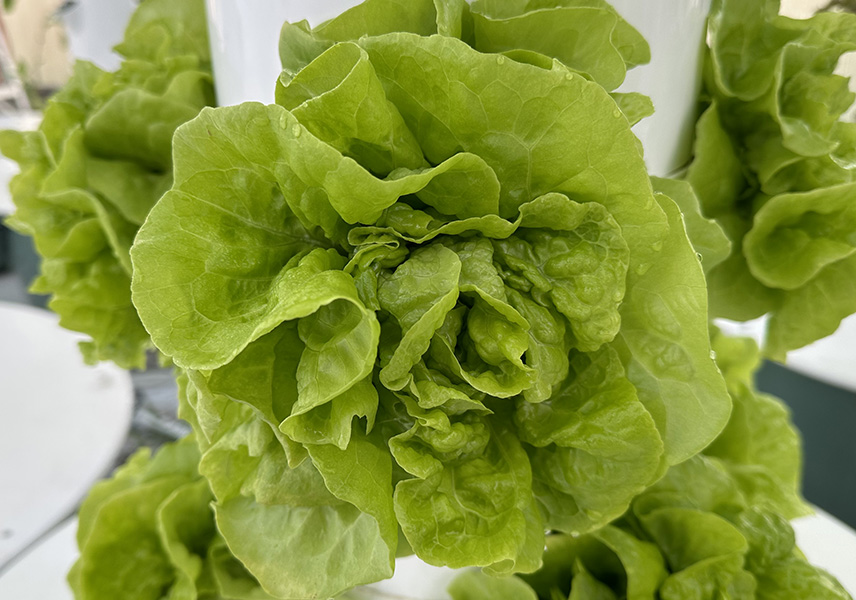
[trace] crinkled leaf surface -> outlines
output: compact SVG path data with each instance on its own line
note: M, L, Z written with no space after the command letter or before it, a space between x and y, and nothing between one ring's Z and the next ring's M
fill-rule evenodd
M613 349L608 348L593 354L577 354L572 357L569 378L548 401L537 404L519 401L515 417L522 440L535 447L529 449L535 479L533 483L537 499L545 514L548 527L560 531L582 533L601 527L622 514L632 499L657 478L662 458L662 443L653 420L639 401L634 388L627 379L617 354ZM614 432L621 432L617 440Z

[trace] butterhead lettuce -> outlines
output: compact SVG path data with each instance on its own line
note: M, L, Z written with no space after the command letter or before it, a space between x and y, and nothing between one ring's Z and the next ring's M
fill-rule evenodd
M69 582L77 600L132 600L169 598L179 600L271 600L229 551L216 529L210 503L212 499L208 484L198 473L199 449L192 436L162 447L152 456L148 448L139 450L109 478L95 485L80 508L77 538L80 555L69 575Z
M370 1L313 30L303 23L284 26L281 47L285 70L277 83L276 104L207 109L175 132L173 186L152 209L131 250L134 303L156 346L182 370L182 416L192 423L202 454L199 470L211 485L218 528L229 548L268 593L279 598L331 597L354 586L391 576L396 554L414 553L428 563L455 567L478 566L492 574L531 573L541 566L547 528L579 535L599 530L626 512L634 498L666 473L710 444L727 425L732 399L711 356L704 275L675 200L653 189L630 125L651 106L636 96L610 96L628 68L648 59L647 45L605 2L431 2ZM590 22L590 41L574 47L539 32L547 19L574 31Z
M774 511L751 504L737 481L731 478L718 460L700 455L672 468L664 479L635 499L631 510L619 521L584 536L548 535L543 567L533 574L500 579L472 571L459 575L448 590L454 600L532 599L555 600L615 600L621 598L640 600L678 600L712 598L751 600L766 598L807 598L847 600L851 597L832 576L808 563L795 545L793 532L786 519Z
M715 0L709 27L710 44L705 75L704 110L696 126L695 156L686 176L698 195L704 215L719 222L733 244L730 256L709 271L711 315L742 321L770 314L765 350L770 357L783 361L787 353L835 332L841 320L856 311L856 277L854 199L856 195L856 124L842 121L841 116L854 100L846 78L833 73L840 55L856 49L856 15L849 13L820 13L807 20L794 20L779 15L779 0Z
M110 360L125 368L143 368L152 344L130 300L131 265L128 252L138 229L158 199L172 183L172 135L178 126L196 116L203 106L214 104L203 0L147 0L135 12L117 49L124 59L118 72L104 72L89 62L79 61L68 84L48 101L40 127L35 132L0 131L0 152L19 163L21 171L9 185L17 211L6 221L14 230L32 237L41 259L41 273L32 286L32 292L51 295L49 307L59 315L61 326L90 336L80 346L88 362Z

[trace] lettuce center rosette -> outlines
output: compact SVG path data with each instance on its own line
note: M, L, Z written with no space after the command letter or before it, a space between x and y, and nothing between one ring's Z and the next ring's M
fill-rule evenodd
M276 104L207 109L176 132L174 185L151 211L132 248L134 303L156 346L182 370L182 416L193 424L202 452L200 470L212 487L217 525L230 550L271 596L282 598L330 597L354 586L392 576L395 555L414 553L432 565L484 567L492 575L535 571L541 564L546 530L589 533L623 514L639 492L713 441L727 423L732 404L709 347L704 276L673 200L654 193L628 118L602 85L535 50L500 55L455 38L440 26L449 13L433 12L434 32L357 35L342 25L341 40L305 45L306 66L280 77ZM339 18L362 23L359 11Z

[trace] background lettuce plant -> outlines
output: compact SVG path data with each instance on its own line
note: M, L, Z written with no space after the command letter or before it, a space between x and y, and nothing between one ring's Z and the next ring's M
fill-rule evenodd
M495 575L538 570L548 529L581 535L598 530L626 512L634 499L673 466L697 454L721 433L731 414L731 399L710 352L704 275L674 200L653 190L630 124L651 108L640 96L610 96L626 69L648 58L644 41L605 2L443 2L371 0L313 31L303 23L283 27L284 68L274 104L207 109L176 132L174 184L152 210L132 248L134 302L156 346L181 368L182 416L192 423L202 452L200 471L212 486L217 527L231 550L270 595L282 598L326 597L391 575L396 554L414 552L428 563L455 567L480 566ZM573 36L543 36L544 21L568 33L585 24L586 43L568 46Z
M743 321L770 314L765 350L773 358L783 360L787 352L833 333L842 319L856 311L856 166L856 124L839 120L854 100L846 78L833 73L841 54L856 49L856 15L845 13L821 13L803 22L778 15L779 0L715 0L709 23L710 48L705 75L704 111L697 124L695 156L686 176L698 195L703 214L720 224L732 242L732 255L709 271L710 308L712 316Z
M135 454L108 479L95 485L80 509L77 539L81 554L69 575L69 581L77 600L133 600L169 598L179 600L265 600L270 599L233 556L217 532L210 504L212 499L208 484L198 473L199 449L192 436L163 447L152 457L148 449L142 449Z
M145 0L135 12L127 28L123 42L115 48L125 59L117 72L108 74L89 62L79 61L68 84L48 102L40 128L33 132L0 132L0 151L19 163L21 171L10 185L16 212L6 223L20 233L31 236L42 259L40 277L33 283L32 292L51 295L49 307L59 315L62 326L91 336L81 346L87 361L111 360L125 368L144 368L147 350L153 346L130 300L131 265L128 252L136 233L152 206L172 183L171 137L178 126L196 116L201 108L214 102L203 0Z

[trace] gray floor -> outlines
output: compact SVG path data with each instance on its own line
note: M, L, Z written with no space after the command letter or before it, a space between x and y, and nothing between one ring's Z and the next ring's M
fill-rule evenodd
M0 275L0 301L19 303L27 303L28 299L24 285L18 276L10 273Z

